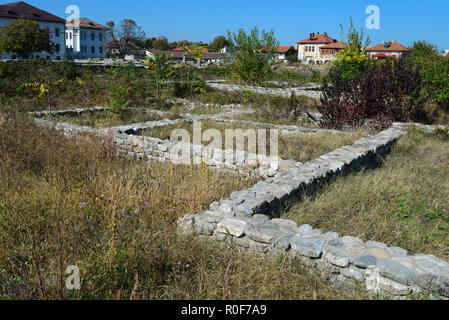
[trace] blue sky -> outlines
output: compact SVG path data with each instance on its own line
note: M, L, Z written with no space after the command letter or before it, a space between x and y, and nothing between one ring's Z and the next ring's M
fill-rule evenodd
M410 0L324 0L317 1L303 0L195 0L191 1L181 0L60 0L27 0L26 2L64 18L66 17L65 8L69 5L77 5L80 9L82 17L86 17L103 24L107 21L112 20L117 22L124 18L131 18L142 26L148 37L165 35L170 41L183 40L211 42L216 35L226 35L227 30L235 31L240 28L249 29L255 25L265 29L273 28L277 37L282 45L291 45L308 37L311 32L326 32L331 36L340 40L340 31L339 24L348 25L350 16L354 19L357 27L365 27L365 21L368 16L365 12L367 5L377 5L380 10L380 30L367 30L374 44L387 40L395 40L409 46L416 40L426 40L437 45L440 50L449 49L449 0L430 0L426 1Z

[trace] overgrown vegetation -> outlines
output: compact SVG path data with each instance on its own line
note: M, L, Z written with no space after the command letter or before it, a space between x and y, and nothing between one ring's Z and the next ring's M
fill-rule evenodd
M271 258L256 254L239 254L233 247L220 247L194 237L182 237L175 234L176 220L179 216L206 208L211 202L227 196L233 191L255 183L251 179L209 171L206 167L188 168L114 158L110 144L89 139L71 140L52 130L36 127L30 120L14 114L2 114L0 130L0 258L0 297L4 299L143 299L345 299L342 293L326 284L323 278L311 275L303 269L291 266L283 256ZM65 282L61 281L66 267L74 264L81 268L81 290L68 291L64 288ZM367 297L360 289L355 293L357 298Z

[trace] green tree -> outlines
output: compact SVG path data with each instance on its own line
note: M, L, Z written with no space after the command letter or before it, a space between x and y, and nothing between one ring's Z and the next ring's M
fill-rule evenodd
M55 53L55 46L52 42L48 28L41 29L36 21L20 18L0 28L0 52L7 52L18 56L23 59L28 59L33 53L40 52L46 52L50 54Z
M224 36L217 36L212 42L209 46L209 48L208 48L210 52L219 52L224 48L228 46L229 46L229 40Z
M345 34L343 25L340 24L342 42L348 45L346 49L338 53L335 61L334 62L334 67L341 72L343 81L345 82L357 75L362 74L366 66L372 63L371 59L366 53L366 49L371 43L369 36L365 38L364 29L357 31L354 26L352 17L350 20L350 26L347 34Z
M154 58L150 57L146 57L145 64L148 68L150 76L154 81L156 88L156 93L157 97L160 97L163 87L167 82L167 81L174 73L174 69L172 64L169 58L164 55L156 55Z
M228 30L228 38L231 49L234 53L231 58L230 73L231 77L248 84L264 84L272 73L272 67L274 63L274 57L276 53L276 49L279 45L279 41L275 38L273 29L269 33L263 29L261 33L256 25L248 34L242 28L236 33L232 33Z
M411 49L411 53L410 58L416 63L421 64L425 64L438 59L439 58L438 54L438 50L437 46L432 44L425 41L416 41L413 45Z
M157 50L163 50L163 51L171 49L167 38L163 37L165 38L160 38L155 40L152 44L152 47Z

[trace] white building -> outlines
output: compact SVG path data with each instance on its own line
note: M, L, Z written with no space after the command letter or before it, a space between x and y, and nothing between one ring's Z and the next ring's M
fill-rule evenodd
M80 19L76 19L67 22L65 35L67 55L68 58L78 59L95 58L106 58L106 27L86 18L81 18Z
M56 45L56 52L52 54L45 52L34 53L32 57L38 57L56 60L61 60L66 58L65 51L65 20L47 12L32 6L22 1L17 2L0 5L0 26L6 25L19 18L31 19L37 22L41 28L48 28L51 36L51 41ZM1 54L2 59L18 58L8 53Z
M299 42L298 43L298 60L309 64L320 64L325 63L328 59L328 57L322 57L321 47L329 45L338 43L338 41L328 36L326 32L322 34L318 33L316 34L312 32L308 38Z

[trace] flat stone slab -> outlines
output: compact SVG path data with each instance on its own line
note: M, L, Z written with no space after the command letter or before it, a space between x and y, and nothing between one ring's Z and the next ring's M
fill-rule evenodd
M240 238L244 236L245 234L245 230L247 226L247 222L241 220L233 219L225 219L218 224L216 231L223 234L235 236L235 237Z
M319 258L322 254L323 251L324 241L316 239L305 238L298 235L293 237L290 242L292 250L293 250L304 256L312 258Z

